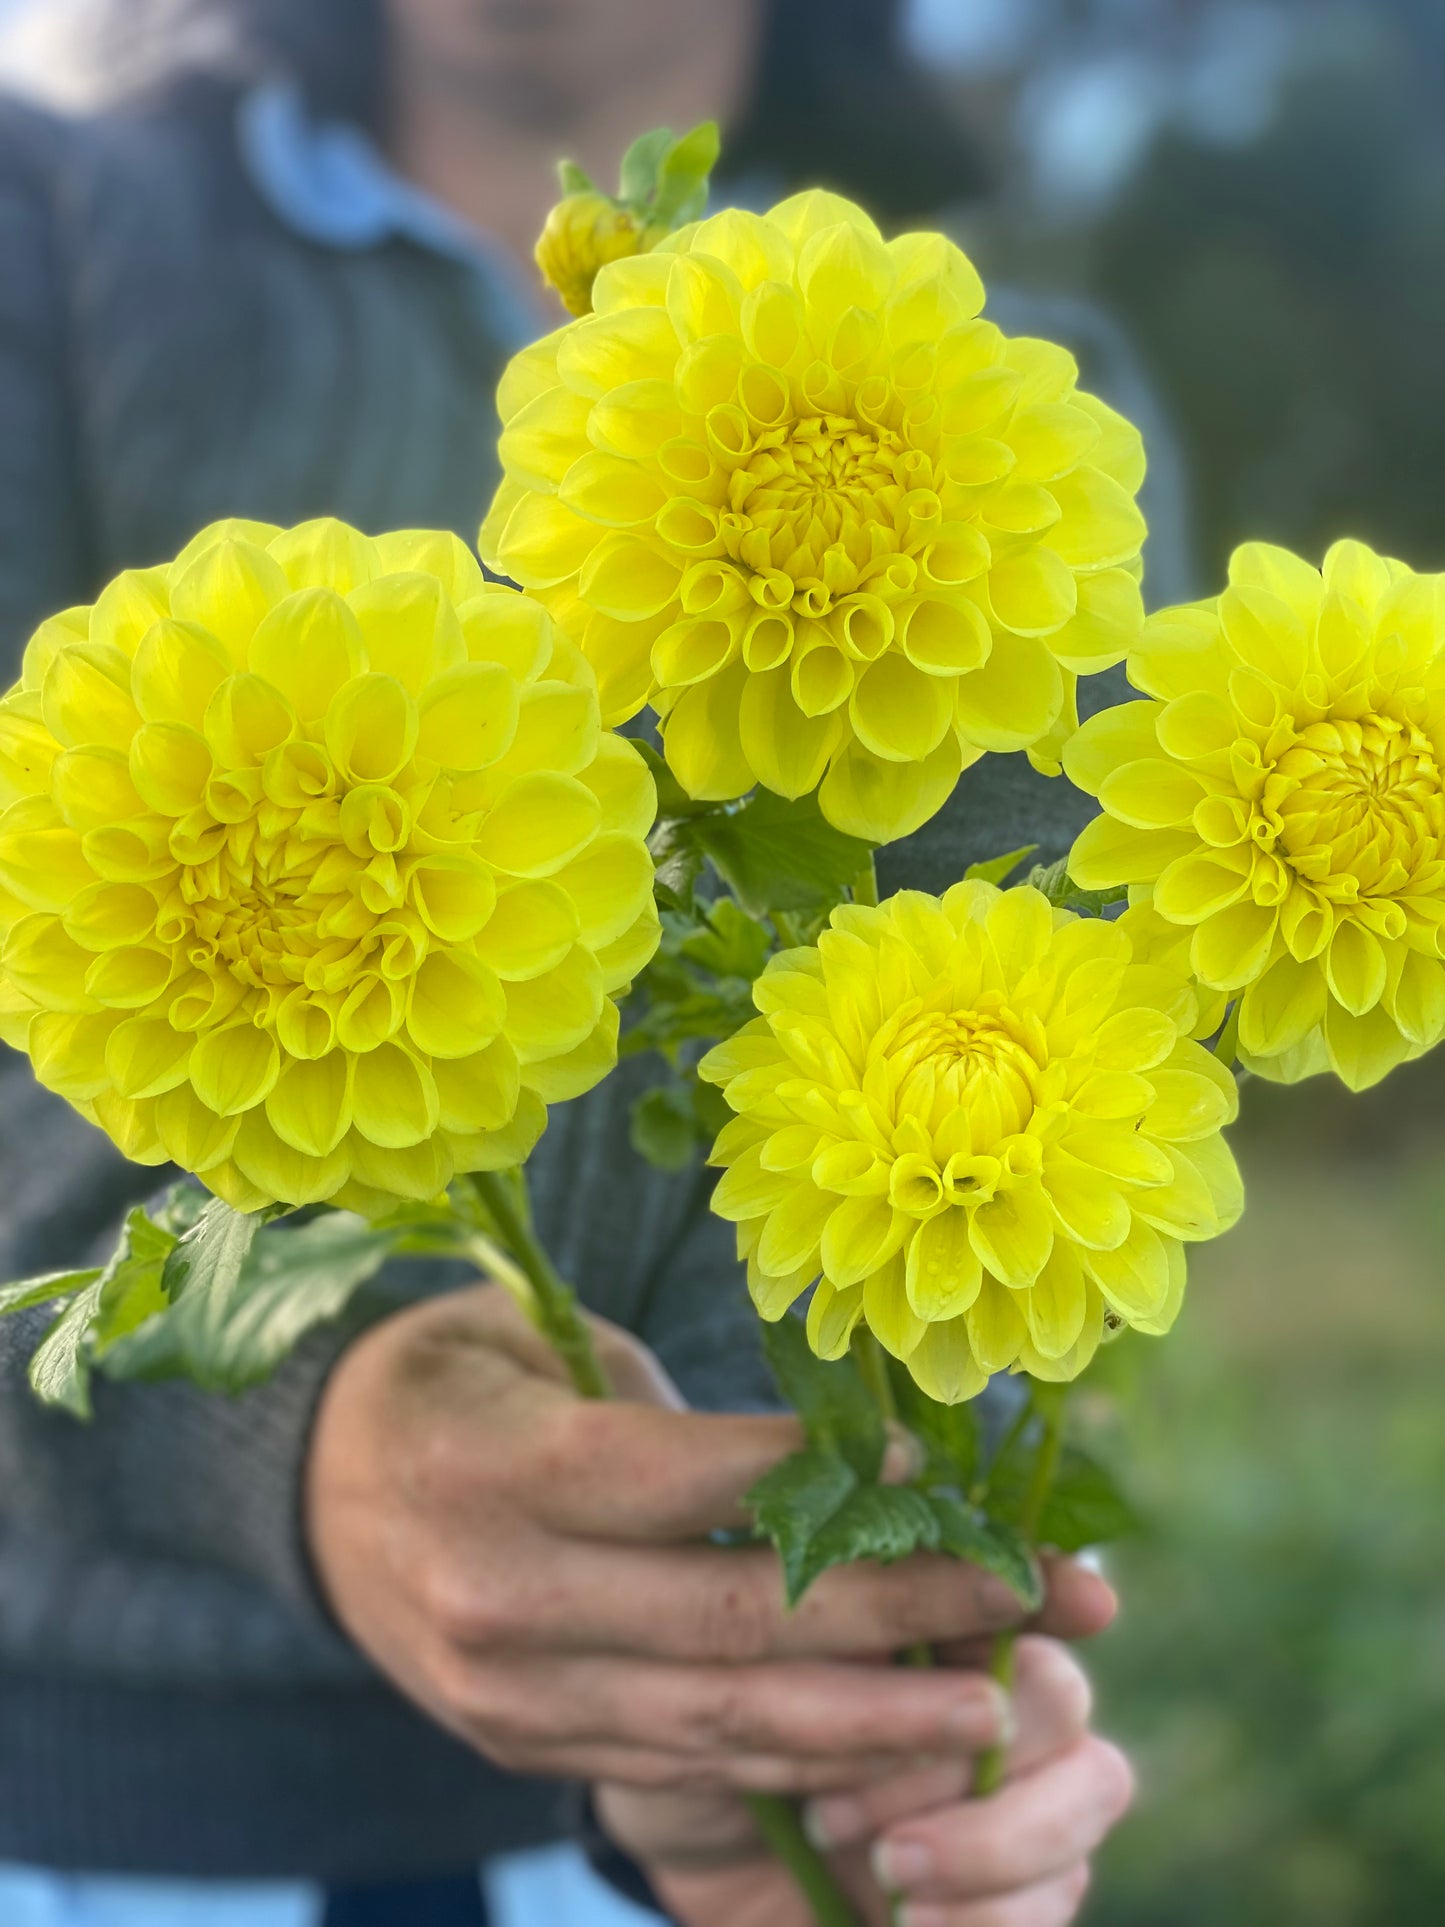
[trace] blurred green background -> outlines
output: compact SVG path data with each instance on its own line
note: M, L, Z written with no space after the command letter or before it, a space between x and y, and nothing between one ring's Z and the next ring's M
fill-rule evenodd
M1106 1927L1433 1927L1445 1914L1445 1067L1438 1054L1358 1100L1320 1079L1290 1090L1247 1084L1236 1141L1250 1197L1243 1225L1193 1258L1187 1308L1168 1343L1132 1340L1109 1358L1109 1391L1083 1395L1150 1527L1110 1561L1126 1602L1120 1625L1095 1648L1103 1721L1138 1760L1141 1804L1102 1857L1088 1918ZM1123 322L1168 407L1191 486L1195 569L1202 593L1214 592L1236 541L1267 536L1317 559L1336 536L1355 533L1425 569L1445 567L1445 13L1439 0L1245 4L1228 0L1025 0L994 7L932 7L939 49L955 33L951 81L965 122L988 139L1000 192L965 224L990 279L1095 299Z

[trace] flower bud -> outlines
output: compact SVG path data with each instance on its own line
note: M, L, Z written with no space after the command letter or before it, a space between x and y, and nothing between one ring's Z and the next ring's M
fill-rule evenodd
M553 207L534 251L542 275L574 317L592 312L592 287L599 270L610 262L650 250L667 229L645 226L636 215L596 190L569 194Z

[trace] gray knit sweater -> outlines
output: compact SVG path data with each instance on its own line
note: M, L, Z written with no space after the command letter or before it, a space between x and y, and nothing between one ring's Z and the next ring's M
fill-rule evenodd
M313 1588L299 1531L298 1480L318 1388L348 1334L324 1333L267 1386L234 1403L183 1387L100 1387L89 1427L38 1409L23 1380L36 1319L0 1323L0 1858L93 1869L349 1879L445 1869L549 1833L549 1791L499 1774L430 1724L380 1680L329 1620ZM170 556L208 519L239 514L287 524L325 511L370 530L430 524L473 536L493 482L493 391L501 360L466 268L400 242L348 254L304 243L270 215L239 171L226 119L212 107L65 125L16 103L0 107L0 665L8 681L35 620L91 596L113 571ZM541 1231L589 1304L647 1337L698 1403L734 1406L766 1395L727 1229L707 1214L703 1179L656 1179L626 1150L625 1111L642 1067L558 1115L533 1164ZM0 1279L84 1261L127 1204L155 1187L6 1053L0 1065ZM970 774L943 817L885 864L885 885L944 886L971 860L1035 839L1058 854L1082 820L1083 800L1008 757Z

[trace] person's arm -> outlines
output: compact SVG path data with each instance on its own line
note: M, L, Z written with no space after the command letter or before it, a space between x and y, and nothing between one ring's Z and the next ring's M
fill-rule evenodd
M64 124L15 100L0 100L0 373L0 682L7 686L16 676L24 643L42 618L89 598L95 587L87 498L83 479L75 345L60 210L63 200Z

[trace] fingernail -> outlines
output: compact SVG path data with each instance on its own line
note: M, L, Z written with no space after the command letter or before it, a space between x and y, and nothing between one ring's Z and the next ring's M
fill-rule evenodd
M880 1481L887 1484L905 1483L919 1476L926 1466L927 1457L921 1442L895 1419L887 1422L887 1443L880 1473Z
M850 1845L868 1832L867 1818L861 1803L845 1796L814 1799L805 1805L803 1816L804 1830L811 1844L821 1852Z
M928 1880L935 1871L935 1859L932 1850L922 1842L883 1840L876 1845L870 1858L875 1877L884 1890L895 1892Z
M995 1745L1008 1748L1016 1737L1016 1720L1012 1700L1008 1693L993 1680L981 1682L984 1692L955 1706L945 1718L946 1735L966 1750Z

